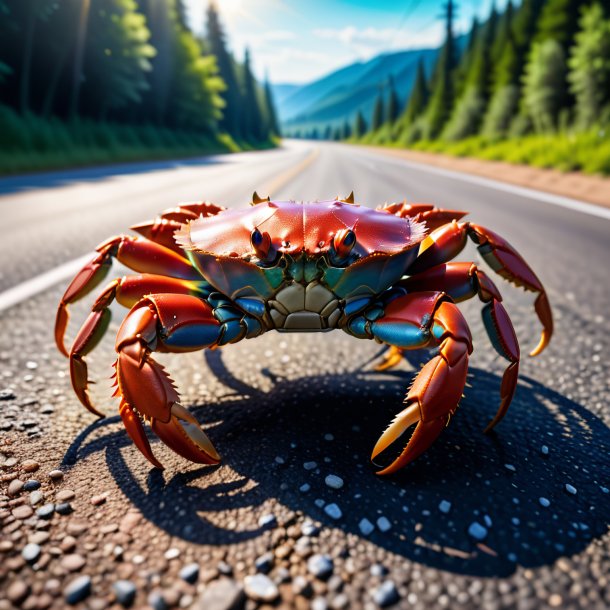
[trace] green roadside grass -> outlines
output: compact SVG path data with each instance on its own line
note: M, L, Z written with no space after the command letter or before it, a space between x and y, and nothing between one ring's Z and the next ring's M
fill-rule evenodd
M34 115L22 116L7 108L0 105L0 175L7 175L117 163L183 158L253 149L248 143L235 141L226 134L204 134L145 125L130 125L82 120L67 122L52 118L46 119ZM269 141L255 148L271 148L277 145L277 141Z
M551 168L566 172L571 171L579 171L587 174L610 175L610 132L601 129L585 132L530 135L499 140L488 139L478 136L454 142L444 140L420 141L409 144L388 138L388 133L369 134L356 142L420 151L447 154L458 157L471 157L489 160L528 165L543 168Z

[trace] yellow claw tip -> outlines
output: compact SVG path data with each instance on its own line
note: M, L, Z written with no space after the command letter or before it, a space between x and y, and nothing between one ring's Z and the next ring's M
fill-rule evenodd
M530 357L534 357L538 355L545 349L549 342L550 338L549 334L545 331L543 331L540 340L538 344L529 354Z

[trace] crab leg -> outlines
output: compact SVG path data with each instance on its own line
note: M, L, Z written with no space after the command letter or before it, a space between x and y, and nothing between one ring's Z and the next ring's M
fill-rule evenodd
M97 249L98 254L80 270L68 287L61 300L57 313L55 327L55 339L58 348L64 355L68 356L63 340L69 319L68 305L84 297L102 281L108 272L114 258L134 270L143 273L151 273L175 277L188 280L200 280L201 277L185 258L159 244L140 238L124 235L114 237L101 244Z
M467 214L467 212L437 208L431 204L423 204L419 203L409 204L405 201L382 205L375 209L388 212L402 218L409 217L417 221L422 221L426 222L428 230L432 231L454 220L458 220Z
M148 274L144 274L136 276L125 276L111 281L98 297L87 319L79 331L69 354L71 379L74 390L82 404L91 412L99 416L103 416L92 404L87 391L88 379L87 365L84 356L90 352L99 342L107 329L111 316L109 306L116 299L123 306L131 308L146 295L154 293L166 293L187 294L205 296L201 288L208 285L203 281L198 282Z
M153 350L179 352L192 351L215 345L220 336L220 324L213 316L212 308L204 300L188 295L154 294L140 301L131 311L124 321L117 336L116 347L117 352L116 371L117 394L121 397L121 414L129 434L140 450L154 466L160 467L160 463L154 457L142 429L141 418L149 421L153 430L162 441L178 454L196 463L215 464L221 459L209 439L196 420L179 402L179 397L172 380L161 366L150 357Z
M499 354L508 360L509 364L504 372L501 387L501 402L496 415L484 432L489 432L504 416L514 395L517 383L520 355L518 341L509 317L501 303L502 297L492 281L476 264L467 262L454 262L442 264L400 282L400 286L406 288L408 292L417 292L437 289L444 290L456 303L478 295L481 301L486 304L482 311L486 329L492 343ZM402 351L397 348L392 348L399 351L402 358Z
M376 443L372 453L372 461L395 443L415 424L415 431L397 458L380 470L377 474L390 474L405 466L426 450L440 434L455 411L465 386L469 355L472 351L472 343L469 329L457 306L442 292L423 292L403 296L391 301L386 307L384 316L374 321L365 323L366 334L385 343L405 349L417 349L422 347L439 345L439 353L424 366L416 377L405 399L406 408L398 414Z
M534 272L514 248L500 236L488 229L471 223L459 223L455 221L434 231L421 243L418 257L406 272L410 275L416 275L453 258L464 248L468 236L476 243L483 258L498 274L508 281L527 290L539 293L535 302L535 309L543 328L539 343L529 355L536 356L544 349L550 340L553 330L553 322L551 310L544 287Z
M195 219L201 216L205 217L214 216L225 208L209 202L201 202L199 203L183 204L177 207L168 209L151 221L146 221L142 223L132 226L131 229L148 239L164 246L182 255L184 250L174 241L174 234L182 225L190 220Z

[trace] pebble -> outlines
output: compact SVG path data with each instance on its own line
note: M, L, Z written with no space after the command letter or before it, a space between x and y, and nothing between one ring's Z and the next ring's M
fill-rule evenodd
M310 582L303 576L299 575L294 578L292 584L292 590L295 595L299 595L308 598L313 594L313 588Z
M66 490L62 490L58 491L55 497L58 502L66 502L73 499L76 495L74 491L69 489L64 489Z
M49 478L54 481L58 481L63 479L64 475L62 471L58 469L57 469L50 471L48 474Z
M256 571L260 573L267 574L271 571L274 563L274 557L272 553L268 552L258 557L255 561L255 565Z
M317 597L311 601L311 610L326 610L328 609L328 605L326 601L323 597Z
M91 591L91 579L88 575L83 575L72 581L64 590L64 597L67 603L73 605L82 601L90 595Z
M55 506L55 510L58 514L63 515L67 515L74 511L70 503L66 502L61 502L63 503L60 503Z
M33 460L24 460L21 465L22 468L24 472L33 472L39 469L39 463Z
M274 459L275 463L276 463L279 465L284 465L286 462L284 458L280 456L276 456Z
M367 536L371 534L374 531L375 527L368 519L364 518L359 522L359 528L362 535Z
M29 595L30 589L29 585L21 580L16 580L11 583L6 590L6 595L9 601L16 605L18 605L25 600L28 595Z
M25 485L25 483L19 479L13 479L8 486L7 492L9 496L13 497L18 495L23 489Z
M134 602L137 590L135 585L132 581L126 580L118 580L112 585L112 589L115 595L116 599L122 606L127 607L131 606Z
M317 463L314 461L308 461L310 462L305 462L303 465L304 469L309 471L313 470L317 468Z
M194 584L198 580L200 569L199 563L191 563L186 565L180 570L179 574L180 578L189 583Z
M29 501L32 506L34 506L38 504L43 501L44 497L42 491L40 490L35 490L30 493L29 497Z
M50 519L55 511L55 505L52 503L47 503L41 507L36 510L36 514L39 518L44 519Z
M306 520L301 527L301 532L303 536L309 536L307 537L315 536L319 533L320 529L312 521Z
M385 575L389 572L387 568L382 564L378 563L374 563L370 568L370 574L375 577L381 577Z
M333 441L334 439L334 435L331 433L328 433L324 434L324 440L329 441Z
M226 578L222 578L212 582L203 592L193 607L199 610L232 610L235 608L242 608L244 593L242 589L233 579Z
M326 578L332 574L334 567L332 559L328 555L316 554L308 558L307 566L308 572L317 578L322 579Z
M41 552L41 548L38 544L32 543L28 543L23 549L21 554L24 559L29 563L34 563L40 556Z
M277 518L272 514L265 514L260 517L258 521L258 525L262 528L267 527L275 527L277 524Z
M305 483L299 487L299 491L303 493L304 493L308 492L311 488L311 485L307 483Z
M547 455L549 454L549 450L548 446L544 445L543 444L541 448L541 452L543 455Z
M169 549L164 553L164 557L168 560L177 559L180 555L180 551L177 547L173 547Z
M477 540L481 541L485 539L488 533L488 529L476 521L470 524L468 530L468 534L473 538Z
M325 506L324 510L327 515L333 519L337 520L341 519L343 515L341 510L337 504L332 503Z
M400 598L398 591L395 584L392 580L386 580L377 588L373 591L373 598L376 604L381 607L386 607L396 603Z
M344 483L343 479L339 476L332 474L328 474L325 479L325 484L329 487L333 489L339 489L343 487Z
M377 519L376 523L378 528L381 532L386 532L390 530L392 526L390 522L385 516L382 516Z
M39 481L35 479L30 479L23 484L23 489L24 491L29 492L39 489L41 485Z
M108 497L104 494L99 494L101 495L96 495L91 497L90 502L93 506L97 506L101 505L105 503Z
M0 540L0 553L7 553L13 550L14 546L13 542L9 540Z
M267 576L259 573L258 574L246 576L244 580L244 587L246 595L253 600L261 602L274 602L279 596L279 590L275 583Z
M148 596L147 601L149 606L154 610L168 610L168 606L162 594L158 591L152 591Z
M73 550L75 548L76 544L76 540L73 536L67 535L62 540L60 544L60 549L65 552L69 552Z
M341 594L336 595L331 602L330 607L334 610L344 610L349 607L350 603L348 596L344 593L339 593Z
M574 495L577 493L577 489L573 486L571 484L567 483L565 486L566 491L571 494Z
M23 520L27 519L33 515L34 513L33 509L27 505L18 506L12 510L12 514L16 519Z
M7 388L0 390L0 400L2 401L11 400L15 398L16 398L16 396L13 391Z
M550 506L550 502L547 498L543 497L540 497L539 500L540 505L546 508Z
M74 572L79 570L86 564L85 558L78 554L68 554L62 558L61 563L62 568L70 572Z
M450 501L446 500L442 500L439 504L438 508L441 513L447 514L450 512L451 508L452 505Z
M504 464L504 467L508 470L512 472L516 472L516 468L514 465L510 464Z
M36 370L38 367L38 363L30 360L26 362L26 368L30 370Z

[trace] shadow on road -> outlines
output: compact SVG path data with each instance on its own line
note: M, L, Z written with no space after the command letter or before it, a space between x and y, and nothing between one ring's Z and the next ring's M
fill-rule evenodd
M367 464L372 446L396 410L412 375L403 371L382 374L360 369L351 374L310 377L288 381L275 377L273 389L265 394L236 378L224 367L221 351L207 352L206 363L235 393L236 400L220 405L206 405L194 411L204 425L214 424L210 434L225 462L240 478L231 482L220 482L213 467L197 468L181 474L151 470L143 487L123 459L121 448L130 443L123 430L86 441L93 431L117 421L116 417L90 426L74 441L63 461L68 464L104 449L108 466L119 487L147 519L170 534L198 544L227 545L262 535L262 528L234 532L217 527L205 514L261 505L270 498L328 526L362 537L358 524L364 516L374 523L383 514L393 525L385 534L376 529L368 538L374 544L423 564L459 573L490 576L511 574L518 565L532 567L551 563L560 556L577 554L605 532L610 521L610 502L602 486L609 475L610 430L590 411L529 378L522 379L509 414L490 437L480 432L494 414L498 401L499 376L474 368L467 395L449 427L426 454L394 478L378 478ZM344 512L341 521L332 520L314 501L336 502ZM328 472L343 477L346 486L335 492L323 483ZM467 531L474 521L489 531L483 542L477 542ZM306 471L302 465L316 460L319 471ZM452 504L447 515L438 508L442 500ZM306 482L312 486L306 494L298 490ZM566 491L566 483L575 487L575 495ZM540 497L550 500L548 508L541 505ZM325 440L325 434L333 434L334 440Z

